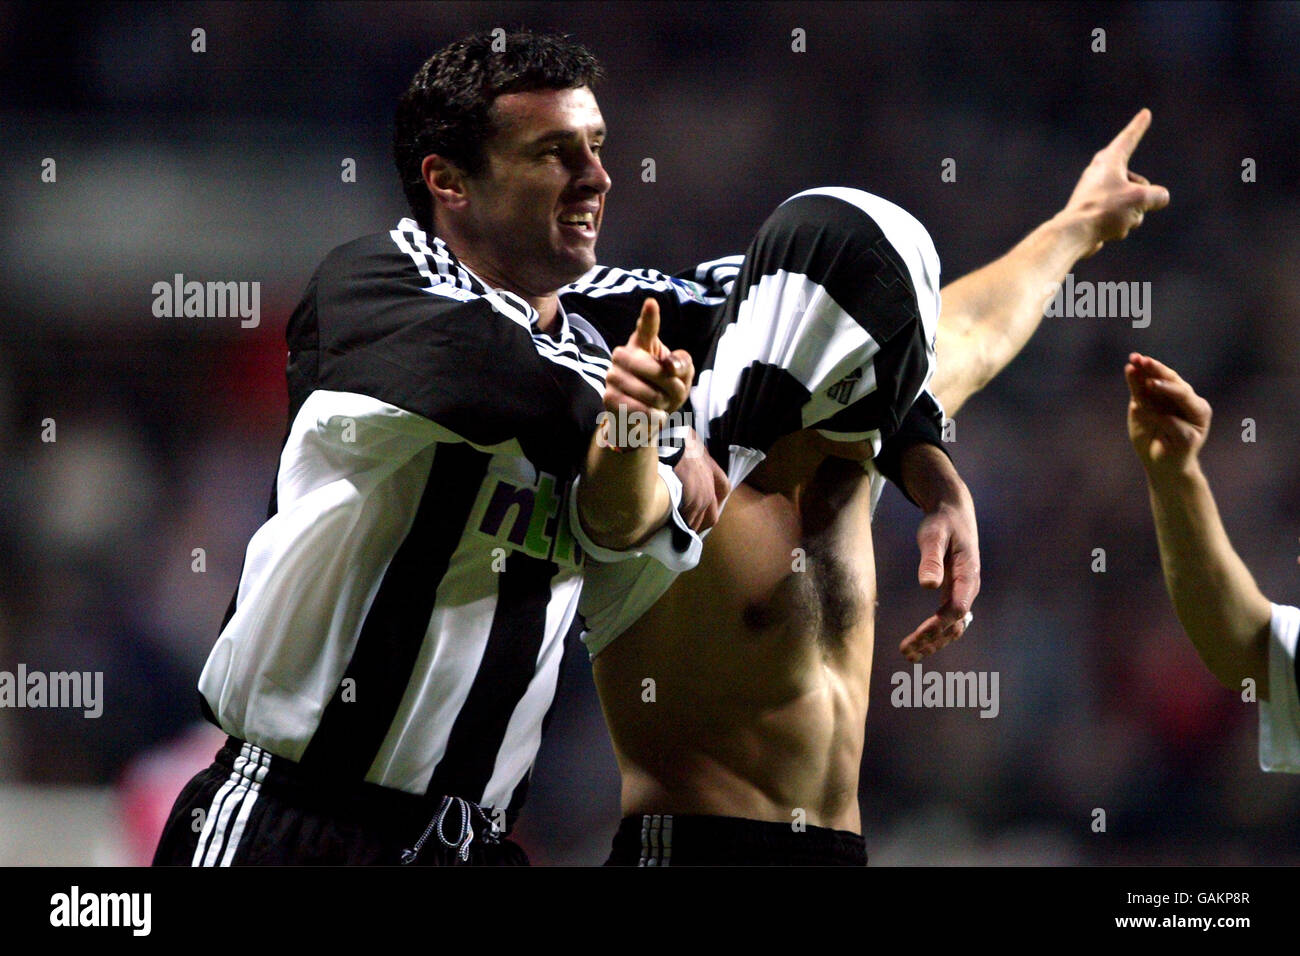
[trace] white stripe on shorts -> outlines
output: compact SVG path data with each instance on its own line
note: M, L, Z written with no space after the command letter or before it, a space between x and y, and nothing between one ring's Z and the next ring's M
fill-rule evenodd
M645 814L642 821L642 850L638 865L643 867L656 866L669 866L671 859L672 831L672 815Z
M261 785L269 769L271 754L261 751L259 758L259 764L254 773L254 778L249 785L247 795L241 803L235 825L228 838L226 849L219 865L223 867L229 867L240 844L249 816L259 794Z
M207 847L214 835L221 807L227 796L242 777L242 768L246 762L251 745L246 742L241 745L240 752L234 763L234 768L230 777L217 793L207 811L191 864L193 867L202 866Z
M270 754L244 741L235 762L230 777L216 794L208 810L191 865L197 867L228 866L242 835L248 812L242 809L246 802L250 811L258 790L270 764ZM230 847L223 856L222 851L228 841L226 832L232 818L238 812L235 831L231 836Z

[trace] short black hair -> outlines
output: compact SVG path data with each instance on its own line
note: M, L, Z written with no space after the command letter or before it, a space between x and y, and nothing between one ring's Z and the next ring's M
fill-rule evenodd
M489 111L495 99L502 94L540 90L560 90L591 86L604 75L598 60L586 48L564 35L545 35L523 30L508 33L497 28L456 40L426 60L399 101L395 118L394 157L409 206L422 230L433 230L433 200L420 172L424 158L432 153L445 157L470 176L478 175L485 166L485 144L496 131Z

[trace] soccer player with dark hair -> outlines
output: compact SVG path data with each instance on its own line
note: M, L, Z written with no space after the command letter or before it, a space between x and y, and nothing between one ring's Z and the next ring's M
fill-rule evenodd
M605 128L590 87L601 73L595 58L569 39L513 33L500 53L487 33L455 42L425 63L397 108L395 158L416 219L334 249L318 268L288 325L289 424L266 522L249 543L237 593L198 684L205 715L231 736L214 764L191 780L177 800L155 856L157 864L270 864L526 863L507 833L518 812L555 690L566 636L575 617L584 547L633 547L682 569L694 560L699 542L674 509L681 484L652 448L623 455L595 444L600 411L630 402L661 416L683 403L693 374L687 353L670 354L659 341L649 312L614 356L588 323L568 318L555 292L591 269L609 180L599 158ZM601 534L589 539L577 521L574 481L586 461L585 500L602 511Z

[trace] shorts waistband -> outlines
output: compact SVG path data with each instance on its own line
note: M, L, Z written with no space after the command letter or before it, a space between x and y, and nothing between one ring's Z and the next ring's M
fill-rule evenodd
M665 866L670 865L833 865L865 866L869 861L864 838L852 832L794 823L772 822L732 817L703 815L645 814L624 817L615 836L609 865Z
M406 831L424 826L444 801L444 795L420 795L364 781L344 781L306 770L299 764L231 735L216 756L216 764L294 802L326 809L367 821L379 821L387 830ZM492 819L493 811L489 808L479 808L487 819ZM513 821L499 820L503 833ZM470 806L479 807L474 801L466 800Z

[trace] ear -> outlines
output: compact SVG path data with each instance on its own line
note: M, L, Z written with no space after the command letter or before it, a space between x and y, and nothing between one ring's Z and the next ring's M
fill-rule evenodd
M432 195L435 206L440 205L450 210L462 210L469 204L464 173L451 161L437 154L429 154L423 160L421 166L422 178Z

